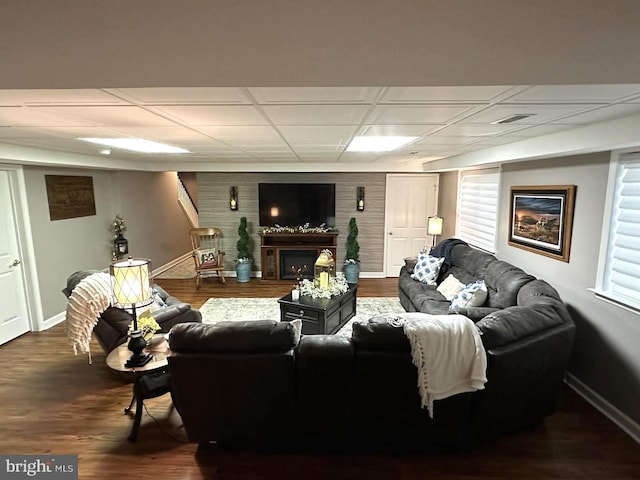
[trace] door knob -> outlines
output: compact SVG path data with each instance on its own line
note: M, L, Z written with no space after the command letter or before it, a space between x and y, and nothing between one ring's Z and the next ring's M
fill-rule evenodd
M393 235L393 233L391 232L389 232L388 235Z
M11 265L11 267L14 267L20 265L20 261L21 260L15 259Z

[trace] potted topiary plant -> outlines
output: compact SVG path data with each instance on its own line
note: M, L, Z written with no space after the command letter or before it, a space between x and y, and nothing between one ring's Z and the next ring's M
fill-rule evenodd
M239 238L236 245L237 247L236 273L238 282L245 283L249 281L251 275L252 261L249 250L249 235L247 231L247 221L246 217L241 217L238 232Z
M357 240L358 230L356 219L352 217L349 222L349 232L346 244L347 251L343 267L343 271L348 283L358 283L360 267L359 258L359 244Z

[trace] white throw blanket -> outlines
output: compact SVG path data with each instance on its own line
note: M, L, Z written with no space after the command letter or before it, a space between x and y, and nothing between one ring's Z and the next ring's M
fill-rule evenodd
M89 354L89 363L91 363L90 342L93 329L97 323L100 315L110 304L111 288L110 275L106 273L95 273L81 280L73 290L69 298L66 311L66 318L67 334L76 355L80 352Z
M433 418L433 402L461 393L484 389L486 381L486 353L482 344L478 330L470 319L462 315L432 315L421 313L406 313L399 316L411 345L413 362L418 369L418 385L423 407L427 407L430 417Z

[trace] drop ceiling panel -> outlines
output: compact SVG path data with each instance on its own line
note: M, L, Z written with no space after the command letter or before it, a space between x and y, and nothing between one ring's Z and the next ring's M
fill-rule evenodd
M444 87L391 87L386 90L379 103L427 103L431 102L446 103L469 102L486 102L496 97L507 94L514 87L508 86L446 86Z
M440 136L453 137L458 136L473 137L477 137L501 135L518 129L519 128L516 123L503 125L498 124L494 125L490 124L485 125L469 124L456 124L447 126L432 134L434 136Z
M360 129L357 134L359 136L418 136L435 131L443 127L445 125L367 125Z
M113 130L128 137L141 138L160 142L165 141L177 141L194 142L205 141L210 138L206 135L185 127L178 126L156 127L147 127L134 126L130 127L120 128Z
M444 145L461 145L469 143L478 140L478 137L466 136L450 136L438 135L436 136L430 136L415 142L411 146L407 147L413 150L417 150L421 148L424 148L429 145L438 146L442 147Z
M554 123L561 124L586 124L609 120L626 116L640 113L640 104L626 103L624 104L618 104L604 107L584 113L581 113L554 121Z
M265 113L275 125L356 125L360 123L366 112L367 106L327 105L269 105L262 107Z
M138 103L147 104L197 104L201 103L216 104L247 104L252 103L240 88L228 87L200 87L196 88L164 87L159 88L129 88L109 90L114 93L122 96Z
M248 89L259 104L318 104L327 103L331 104L348 103L358 104L365 103L372 103L375 99L381 89L378 87L329 87L325 88L311 87L297 87L293 88L279 87L262 87Z
M158 106L148 107L152 111L164 115L174 119L178 122L186 125L201 126L222 126L259 125L267 125L267 122L254 106L204 106L194 105L192 106Z
M269 140L272 139L281 139L278 133L272 126L200 126L196 128L201 132L207 135L222 141L232 141L247 138L256 138Z
M597 104L536 105L531 104L525 105L516 105L509 104L492 106L480 112L466 118L460 122L466 124L470 123L489 124L514 115L523 114L532 114L534 115L509 125L535 125L545 123L553 119L570 115L592 108L597 108Z
M640 84L621 84L617 85L569 85L535 86L510 98L509 102L553 102L566 103L570 102L591 103L598 101L605 102L617 101L630 96L636 95L640 95Z
M0 126L49 126L53 127L58 126L78 126L83 125L81 121L72 119L57 115L41 107L0 107Z
M115 129L100 127L81 126L79 127L23 127L22 129L26 132L31 132L32 136L49 135L69 139L76 139L80 137L101 137L105 138L122 136L121 132Z
M353 126L284 126L279 129L286 141L292 145L300 145L322 143L332 142L341 145L345 145L354 133L357 127Z
M4 90L0 91L0 105L78 105L82 104L103 105L126 104L126 102L104 91L96 89L71 89L49 90L44 89L24 90L19 89L17 90Z
M462 114L470 110L473 107L469 105L454 105L449 106L377 106L374 110L368 117L366 121L367 124L387 124L391 125L406 124L429 124L427 123L440 124L450 122L457 116Z
M104 106L100 107L90 106L65 106L57 107L53 106L51 107L36 107L55 115L68 118L82 125L102 126L107 127L138 126L170 126L174 124L170 121L136 106Z

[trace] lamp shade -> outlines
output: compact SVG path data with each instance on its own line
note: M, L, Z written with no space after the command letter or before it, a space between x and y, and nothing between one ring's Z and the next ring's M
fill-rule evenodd
M130 259L113 262L110 266L110 270L113 294L116 304L124 305L144 306L152 303L152 291L149 278L150 260L146 259Z
M428 235L441 235L443 227L443 218L436 215L434 216L428 217L428 222L427 231Z

